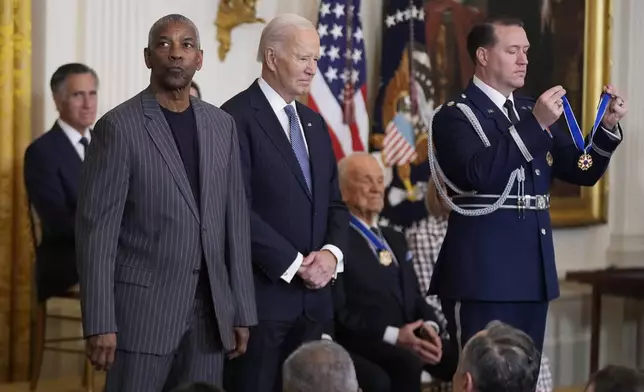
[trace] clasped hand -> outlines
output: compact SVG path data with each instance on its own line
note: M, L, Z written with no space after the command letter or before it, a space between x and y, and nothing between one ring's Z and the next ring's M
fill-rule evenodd
M397 345L408 349L418 356L424 362L432 365L436 365L441 361L442 355L442 341L438 334L432 327L427 325L421 319L406 325L400 328L397 341ZM425 333L422 339L416 336L414 332L417 328L422 328Z
M335 272L337 264L337 261L334 255L328 250L324 250L320 251L312 252L305 257L297 273L304 281L307 288L316 290L325 287L332 278Z

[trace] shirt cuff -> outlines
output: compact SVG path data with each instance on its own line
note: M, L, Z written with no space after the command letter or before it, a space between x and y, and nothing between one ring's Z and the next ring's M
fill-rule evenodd
M392 345L396 345L398 338L399 332L399 328L391 326L387 326L383 337L383 341Z
M600 125L601 129L612 139L617 141L621 141L622 140L622 136L621 134L618 126L616 126L611 130L610 130L606 128L602 125Z
M440 334L440 329L437 323L433 321L425 321L425 323L423 323L427 326L430 326L435 330L437 334Z
M344 271L343 254L341 250L336 246L331 244L326 244L328 245L323 246L321 250L327 250L331 252L337 260L336 269L334 274L334 278L336 278L338 273L342 273Z
M291 282L293 278L296 274L300 267L304 259L302 254L298 252L297 256L295 260L287 270L282 274L281 279L289 283Z

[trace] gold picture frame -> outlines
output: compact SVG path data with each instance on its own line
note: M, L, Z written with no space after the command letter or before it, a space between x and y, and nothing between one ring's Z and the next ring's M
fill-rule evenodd
M612 64L611 55L612 17L612 0L585 0L584 21L583 81L582 100L582 129L590 130L594 121L599 96L603 86L610 81ZM554 227L575 227L606 223L608 218L608 178L606 174L594 187L581 187L580 191L578 196L553 196L551 203L551 219Z

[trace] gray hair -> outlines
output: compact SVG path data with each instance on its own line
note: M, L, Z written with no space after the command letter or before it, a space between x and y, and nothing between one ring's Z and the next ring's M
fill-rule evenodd
M96 72L91 68L84 64L78 63L69 63L61 66L55 71L50 80L50 86L51 90L54 95L59 94L64 91L65 85L67 80L71 75L82 74L86 74L88 73L92 75L96 84L96 88L98 88L99 80Z
M326 340L320 340L303 344L286 359L283 366L283 392L358 392L358 383L352 359L346 350L334 342Z
M540 355L531 338L523 332L499 321L492 321L486 328L485 332L476 335L466 344L461 355L460 371L470 373L473 381L473 387L476 392L501 392L505 391L524 392L533 392L537 382L540 364Z
M257 61L263 63L265 59L264 56L266 50L270 47L274 48L282 46L288 39L294 30L312 30L316 31L316 29L312 22L305 18L299 15L290 13L286 13L278 16L271 20L265 27L262 32L257 53Z
M173 23L180 23L185 24L189 26L194 30L195 34L196 42L195 42L197 49L200 49L200 39L199 32L195 24L188 18L180 14L170 14L161 18L155 22L152 26L149 31L148 38L148 48L151 48L153 41L155 36L161 28Z

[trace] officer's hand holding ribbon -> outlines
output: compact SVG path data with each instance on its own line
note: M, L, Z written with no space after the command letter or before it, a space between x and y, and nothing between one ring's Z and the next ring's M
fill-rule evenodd
M559 119L563 112L563 105L562 98L566 92L562 86L555 86L543 93L538 99L533 109L533 114L543 129L547 128Z
M628 110L626 101L615 87L611 85L608 85L603 88L604 93L611 95L611 100L609 104L608 109L605 113L602 119L602 126L608 130L612 130L623 117L624 117Z

